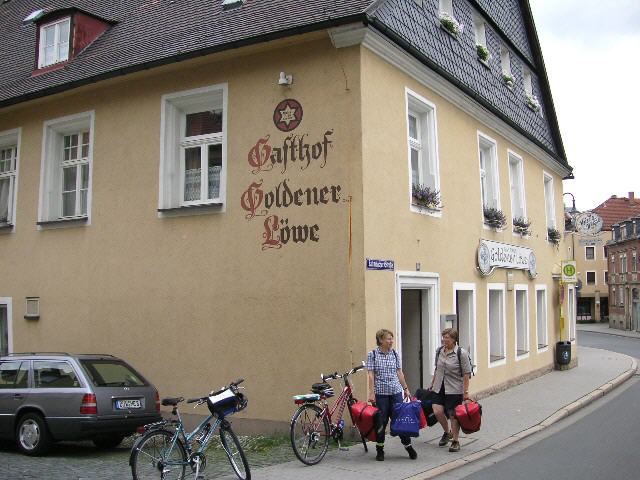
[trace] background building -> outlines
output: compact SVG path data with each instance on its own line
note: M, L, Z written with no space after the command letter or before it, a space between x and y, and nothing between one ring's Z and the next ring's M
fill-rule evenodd
M260 429L277 428L291 416L291 394L306 390L321 372L344 370L364 359L379 327L394 329L411 389L428 384L442 326L455 325L478 367L472 391L495 389L551 367L555 341L575 338L575 289L569 285L566 296L567 328L560 332L557 276L565 247L558 231L562 215L562 179L570 174L527 1L346 1L329 8L324 0L236 2L237 8L223 9L223 2L74 1L49 1L46 5L36 0L0 4L0 22L6 41L0 59L0 138L3 178L9 178L0 247L0 302L7 349L112 353L133 361L160 389L161 395L196 396L239 376L245 377L252 406L243 413ZM355 385L365 395L363 374Z
M609 280L610 312L610 326L616 328L640 331L640 283L638 271L638 257L640 253L640 216L636 216L613 225L613 239L607 243L607 249L609 260Z
M614 195L590 211L602 218L602 229L594 235L583 232L571 232L569 237L574 253L573 257L576 261L581 287L578 294L577 317L577 322L608 322L610 301L608 280L611 267L608 260L606 243L612 240L613 226L635 214L640 214L640 201L636 200L633 192L629 192L628 197L618 197Z

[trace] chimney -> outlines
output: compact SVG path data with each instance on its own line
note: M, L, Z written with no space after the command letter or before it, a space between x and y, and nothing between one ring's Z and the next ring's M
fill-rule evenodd
M628 198L631 200L634 200L634 192L629 192L628 194Z

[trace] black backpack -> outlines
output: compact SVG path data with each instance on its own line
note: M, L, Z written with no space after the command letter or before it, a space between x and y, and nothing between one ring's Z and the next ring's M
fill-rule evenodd
M476 365L474 364L470 355L470 353L465 350L465 352L467 355L471 369L471 375L475 377L475 369ZM462 372L461 355L462 347L458 346L457 356L458 358L461 372ZM440 346L437 350L436 355L436 367L437 365L437 360L443 347L444 346Z

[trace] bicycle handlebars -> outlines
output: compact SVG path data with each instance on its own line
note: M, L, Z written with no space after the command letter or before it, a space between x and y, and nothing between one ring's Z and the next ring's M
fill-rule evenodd
M321 374L321 378L323 382L327 380L330 380L343 378L353 374L360 370L364 369L365 367L365 362L363 361L361 365L354 367L350 370L349 371L342 374L340 374L337 372L327 375Z
M218 391L211 391L208 395L203 397L191 398L187 400L187 403L193 403L197 402L200 404L205 403L208 397L217 395L225 391L230 388L235 391L237 386L244 382L244 378L240 378L236 380L231 382L230 382L228 387L223 388Z

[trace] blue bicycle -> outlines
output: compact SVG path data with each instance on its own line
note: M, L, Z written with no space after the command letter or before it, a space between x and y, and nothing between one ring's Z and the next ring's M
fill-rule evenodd
M196 479L201 478L201 473L206 467L206 450L215 432L219 430L220 441L235 473L242 480L250 480L250 469L241 445L229 422L226 417L242 410L247 407L247 397L238 391L238 385L245 380L240 379L217 391L203 397L188 399L186 403L207 404L211 414L205 419L191 432L186 432L177 406L185 399L181 397L162 399L162 405L173 407L173 414L178 420L166 420L145 426L145 432L135 443L132 449L129 462L134 480L160 479L165 480L183 480L189 468Z

